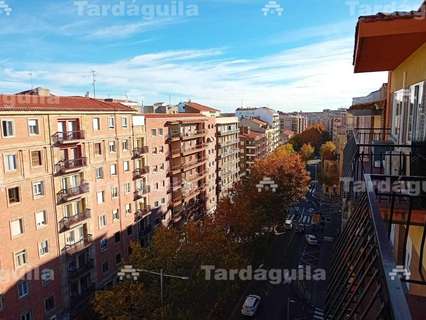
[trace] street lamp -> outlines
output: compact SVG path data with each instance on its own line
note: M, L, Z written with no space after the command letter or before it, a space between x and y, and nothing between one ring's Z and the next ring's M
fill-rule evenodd
M164 319L164 278L171 278L183 280L188 280L191 278L184 276L173 275L165 274L162 268L159 273L154 271L143 269L134 269L133 267L129 266L125 266L125 268L117 274L121 277L125 276L126 271L127 273L131 272L131 274L134 278L136 281L135 276L140 272L146 273L158 276L160 277L160 290L161 312L161 318Z
M296 301L292 299L288 298L287 299L287 320L290 320L290 304L296 303Z

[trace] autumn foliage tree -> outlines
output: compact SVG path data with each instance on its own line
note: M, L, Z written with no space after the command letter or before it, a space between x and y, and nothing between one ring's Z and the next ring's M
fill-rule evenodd
M315 152L318 153L321 146L323 144L331 139L329 134L325 128L322 124L317 124L310 127L301 133L291 138L289 142L293 145L296 151L300 151L304 144L309 144L315 148Z
M300 153L301 157L305 162L311 159L312 159L313 156L315 152L315 148L310 144L303 144L303 145L300 150Z
M132 284L122 283L109 290L98 292L92 305L99 317L106 320L119 319L143 319L158 320L163 315L164 319L182 320L201 319L225 319L229 313L230 301L241 291L241 281L219 281L207 280L203 266L212 266L225 269L241 269L252 263L258 254L265 254L267 240L271 233L265 232L265 227L270 227L284 220L288 207L301 200L307 191L309 178L300 155L295 153L291 145L284 145L264 159L258 160L252 168L251 174L243 181L237 184L227 197L220 200L215 214L197 222L191 221L179 229L168 229L163 227L157 230L149 247L143 248L134 246L130 262L135 268L156 271L162 270L167 274L187 276L189 280L165 279L164 306L160 305L160 285L158 276L141 272L140 283ZM268 177L277 185L273 189L259 189L259 183ZM123 311L122 317L119 311Z

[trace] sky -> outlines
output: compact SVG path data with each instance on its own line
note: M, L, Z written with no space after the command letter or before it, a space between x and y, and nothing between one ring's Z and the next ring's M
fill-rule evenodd
M278 10L268 9L268 0L71 0L2 0L10 10L4 11L0 0L0 93L14 93L38 86L48 87L57 95L83 95L88 92L93 96L93 71L95 71L96 97L126 98L149 104L156 102L176 103L189 99L230 112L238 107L267 106L284 111L320 111L326 108L350 107L352 97L365 95L379 88L388 76L384 73L354 74L352 64L355 26L358 16L392 11L417 9L422 1L337 0L276 0Z

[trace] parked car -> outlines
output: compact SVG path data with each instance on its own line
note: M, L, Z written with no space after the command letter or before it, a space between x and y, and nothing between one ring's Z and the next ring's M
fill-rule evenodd
M245 316L253 317L256 313L259 307L261 301L261 297L257 295L248 295L243 305L241 310L241 314Z
M307 234L306 236L305 234L305 238L308 244L311 245L317 245L319 244L318 240L316 236L311 234Z
M286 219L288 220L285 220L284 224L284 228L287 230L291 230L293 227L292 220L290 219Z

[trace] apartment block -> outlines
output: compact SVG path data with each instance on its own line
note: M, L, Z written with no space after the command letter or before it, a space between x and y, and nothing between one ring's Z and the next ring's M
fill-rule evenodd
M268 142L268 152L272 152L281 144L280 131L280 124L279 115L276 111L266 107L260 108L240 108L236 109L236 115L240 120L245 119L257 119L262 121L267 124L271 131L267 134Z
M216 164L215 131L215 119L194 113L177 114L145 114L146 134L151 150L148 159L150 165L149 184L151 188L149 202L152 210L158 210L164 224L170 226L179 224L190 219L198 219L216 208L216 188L215 183L216 179L215 168Z
M368 72L387 71L389 75L385 103L374 107L376 111L383 106L384 122L379 128L377 121L371 121L371 127L354 128L349 134L344 157L344 178L348 181L364 182L365 188L357 192L348 188L345 195L347 206L345 226L338 240L335 257L329 270L330 279L324 318L344 318L423 319L426 312L426 295L424 243L425 235L425 189L418 187L426 180L424 167L425 157L425 109L426 97L424 88L426 84L426 2L417 11L399 12L360 17L357 24L354 60L355 72Z
M237 183L240 179L240 157L239 153L240 149L239 142L240 141L239 136L240 129L239 128L239 121L237 117L233 116L223 116L216 117L216 130L217 152L217 197L220 198L226 196L235 183Z
M133 109L121 104L80 97L66 97L52 96L47 89L29 91L24 94L0 96L0 116L1 128L0 151L0 170L1 188L0 211L3 216L0 223L1 238L4 244L0 248L0 267L11 275L0 283L0 319L48 319L72 317L85 304L95 288L101 288L111 283L118 269L128 256L130 243L138 240L138 214L134 195L139 189L133 174L144 166L144 159L146 151L144 122Z
M300 113L287 113L279 112L280 130L281 137L287 129L295 133L293 134L299 134L307 129L308 124L308 120L306 116L304 114Z
M250 169L254 164L256 160L264 158L268 153L267 139L264 133L255 132L250 130L250 128L242 127L240 133L240 166L241 176L244 176L250 173Z

